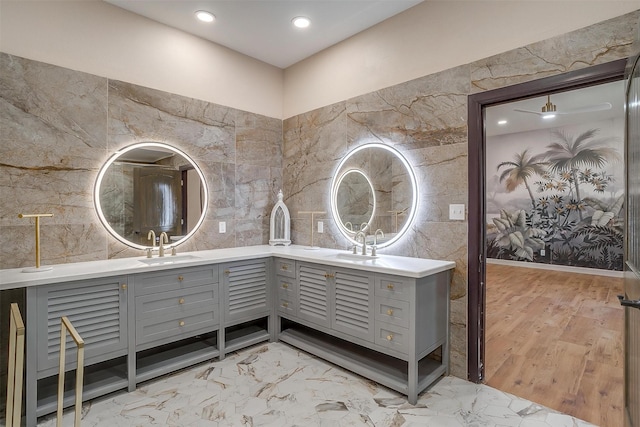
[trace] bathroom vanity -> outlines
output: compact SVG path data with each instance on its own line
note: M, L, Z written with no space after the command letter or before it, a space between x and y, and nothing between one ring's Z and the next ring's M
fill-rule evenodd
M118 390L134 390L139 383L214 358L224 358L227 353L267 340L279 340L325 359L407 395L410 403L415 403L419 393L448 371L448 327L450 271L456 263L386 255L360 258L343 251L326 249L308 250L302 247L254 246L196 252L161 258L132 258L58 265L51 271L39 273L22 273L20 269L2 270L0 290L26 288L26 401L27 425L34 426L38 417L56 411L60 317L67 315L85 341L85 375L83 401ZM67 357L68 382L65 405L72 405L75 355L69 343Z

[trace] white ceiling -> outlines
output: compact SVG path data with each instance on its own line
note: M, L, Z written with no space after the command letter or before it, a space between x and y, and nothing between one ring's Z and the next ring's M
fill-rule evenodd
M137 14L206 39L280 68L285 68L383 21L423 1L419 0L103 0L109 3ZM198 21L193 14L199 10L206 10L217 16L213 23L208 24ZM294 28L290 20L297 16L305 16L311 19L310 27L303 29Z

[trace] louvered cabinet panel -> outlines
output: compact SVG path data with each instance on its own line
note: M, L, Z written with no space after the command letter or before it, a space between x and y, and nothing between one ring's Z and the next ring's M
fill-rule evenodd
M127 281L125 276L75 282L58 285L45 286L38 289L37 337L38 343L38 372L44 374L48 370L57 370L59 361L60 339L60 324L62 316L67 316L85 342L85 365L96 363L126 354L127 350ZM67 352L66 357L67 369L74 369L76 361L75 344L69 335L66 344Z
M266 259L254 260L256 261L230 263L223 266L224 286L225 302L224 306L225 314L225 322L241 320L247 320L253 317L269 314L270 310L270 297L268 285L269 269L269 261Z
M374 312L373 308L374 292L374 279L373 274L362 273L337 269L333 275L335 291L334 298L334 308L331 328L369 341L374 339Z
M330 327L331 323L331 319L329 315L329 304L328 277L330 273L324 268L311 264L298 263L298 317L323 326Z

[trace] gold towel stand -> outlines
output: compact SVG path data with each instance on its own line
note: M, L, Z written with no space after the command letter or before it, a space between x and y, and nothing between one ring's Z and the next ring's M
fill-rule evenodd
M74 426L79 427L81 419L82 405L83 374L84 352L84 341L80 336L69 320L66 316L61 316L61 322L60 345L60 360L59 369L58 392L57 419L57 426L62 427L64 392L65 362L65 356L66 336L68 331L77 346L77 362L76 375L75 398L75 417Z
M9 349L8 372L6 414L6 423L7 427L20 427L21 423L21 413L24 355L25 326L17 303L10 303L10 326Z

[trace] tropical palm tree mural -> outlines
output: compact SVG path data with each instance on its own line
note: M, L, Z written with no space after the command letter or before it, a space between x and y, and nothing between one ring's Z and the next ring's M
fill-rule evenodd
M528 181L534 174L543 175L547 169L547 165L545 161L545 154L530 156L527 148L523 152L514 154L514 161L506 161L498 164L497 168L498 172L502 167L507 167L502 173L499 178L500 183L506 180L506 188L507 192L512 192L523 183L528 192L533 206L535 208L536 201L529 185Z
M621 158L616 147L622 147L622 140L619 136L598 137L599 129L589 129L574 136L563 130L550 131L551 142L545 147L547 151L535 155L531 147L514 153L512 160L497 164L496 169L500 174L496 179L505 192L509 193L522 186L526 188L532 205L531 209L521 210L521 199L514 197L509 201L497 197L499 189L493 188L494 209L499 208L500 217L491 219L487 225L487 256L493 258L547 263L614 270L623 270L623 249L622 208L625 198L621 186L616 186L611 164ZM493 194L488 186L487 199Z
M572 184L575 190L575 200L578 204L582 203L582 198L580 192L578 172L581 167L602 168L610 161L619 161L620 157L617 151L611 147L612 137L598 138L594 138L598 132L598 129L590 129L578 135L575 139L570 135L560 130L553 131L553 135L557 138L557 142L553 142L547 146L546 161L548 162L550 171L556 173L568 175L570 185ZM583 217L582 212L584 208L581 204L578 213L581 221Z

